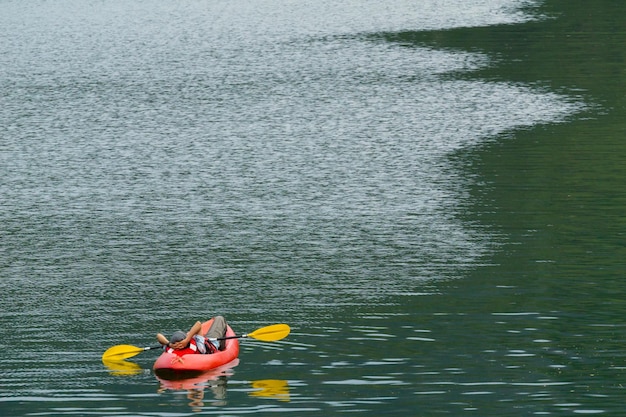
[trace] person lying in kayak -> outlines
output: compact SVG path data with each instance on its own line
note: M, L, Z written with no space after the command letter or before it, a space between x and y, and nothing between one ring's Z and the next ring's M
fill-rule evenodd
M202 322L196 322L190 330L186 333L180 330L173 333L169 340L162 334L158 333L156 337L166 352L181 356L188 354L209 354L224 350L225 346L225 340L215 340L215 339L224 337L226 332L227 324L223 316L215 316L211 326L205 335L201 335Z

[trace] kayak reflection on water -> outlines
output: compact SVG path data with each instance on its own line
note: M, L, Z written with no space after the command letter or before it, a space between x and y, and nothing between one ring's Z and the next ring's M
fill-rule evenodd
M174 391L187 390L187 399L191 400L189 404L193 411L199 411L199 407L204 406L205 394L206 387L210 389L213 395L214 401L209 405L220 406L226 405L226 396L227 392L228 378L234 374L232 369L240 363L238 358L225 365L205 372L182 372L160 373L154 374L160 383L157 393L162 394L169 390Z
M227 404L226 398L228 381L228 376L222 375L213 380L207 384L197 384L192 388L187 387L187 398L190 400L189 405L193 411L200 411L200 407L205 406L205 388L209 388L213 395L214 400L208 405L217 406L223 406ZM288 381L284 380L267 379L269 380L263 380L251 381L250 384L252 389L248 394L253 397L266 398L286 402L290 401ZM176 389L171 383L166 387L162 384L158 391L161 394L168 390L181 390L186 388Z
M228 377L223 374L212 379L210 383L195 383L190 387L183 381L167 381L167 384L162 382L157 392L162 394L168 390L176 391L181 390L187 390L187 398L190 400L189 405L194 412L201 411L201 407L205 406L205 389L209 388L213 395L214 400L208 405L217 406L223 406L227 404L226 397L227 391ZM180 383L179 387L176 387L176 383Z
M218 406L222 406L227 404L226 398L229 379L234 373L233 368L238 365L239 360L237 359L230 363L219 368L184 378L166 379L156 375L160 383L158 393L162 394L168 390L175 391L187 390L187 398L191 401L189 404L193 409L204 405L206 388L210 388L214 401L209 405ZM249 395L253 397L266 398L286 402L290 401L288 380L266 379L264 380L257 380L248 382L250 385Z
M214 401L209 405L218 406L226 405L227 386L229 377L233 375L232 368L238 365L240 359L236 359L226 365L213 370L200 373L178 373L179 378L163 378L156 375L160 384L157 391L160 395L169 390L174 391L186 390L190 407L195 411L199 411L198 407L204 406L206 388L210 388ZM271 399L286 402L290 402L290 389L287 380L271 379L249 381L250 387L249 396L254 397ZM109 370L111 375L120 376L132 376L146 371L138 364L128 361L119 361L105 360L104 364Z

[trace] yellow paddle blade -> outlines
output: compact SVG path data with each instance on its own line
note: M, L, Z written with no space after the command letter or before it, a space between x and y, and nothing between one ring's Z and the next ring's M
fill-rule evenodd
M108 359L117 361L126 359L137 355L147 349L129 345L116 345L106 350L103 354L102 358L103 360Z
M246 335L246 337L250 337L258 340L265 341L275 341L280 340L286 337L290 332L290 327L286 324L275 324L258 329Z

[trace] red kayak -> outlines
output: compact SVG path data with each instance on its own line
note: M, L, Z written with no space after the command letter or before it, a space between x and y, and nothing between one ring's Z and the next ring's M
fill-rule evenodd
M153 368L156 374L167 375L189 372L201 372L211 370L227 364L238 357L239 349L239 342L237 338L232 338L225 341L225 349L212 354L187 354L180 357L174 354L163 352L155 362ZM206 334L212 322L212 319L202 324L202 334ZM236 336L231 327L227 325L226 337L232 336Z

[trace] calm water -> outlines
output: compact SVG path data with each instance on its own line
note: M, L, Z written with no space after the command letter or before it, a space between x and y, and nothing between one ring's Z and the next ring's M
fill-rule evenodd
M624 209L624 59L626 3L601 0L591 9L582 1L455 0L307 2L285 1L0 1L0 365L0 414L136 416L235 415L287 413L291 415L466 415L497 416L593 414L621 415L626 377L623 270L626 257ZM279 321L292 325L292 335L277 343L243 340L239 364L221 373L174 384L158 380L150 370L157 352L144 352L125 368L109 369L100 360L103 350L117 344L152 345L157 331L170 332L217 313L224 314L239 334Z

